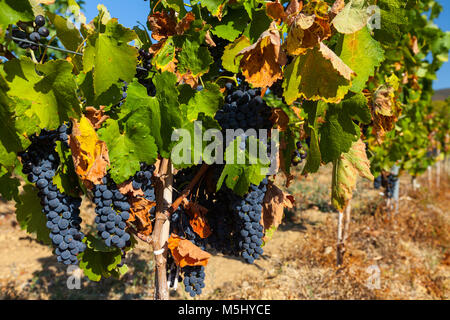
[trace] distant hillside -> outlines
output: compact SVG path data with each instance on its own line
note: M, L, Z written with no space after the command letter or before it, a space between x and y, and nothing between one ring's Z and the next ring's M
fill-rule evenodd
M433 101L443 100L448 99L446 98L450 96L450 88L445 89L437 90L436 90L434 95L433 97Z

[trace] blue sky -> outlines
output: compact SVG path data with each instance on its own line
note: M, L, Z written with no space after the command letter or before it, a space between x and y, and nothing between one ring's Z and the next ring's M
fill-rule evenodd
M92 20L97 14L97 4L100 3L104 4L110 12L112 17L118 18L120 23L130 28L138 24L137 20L144 24L146 23L147 16L149 12L149 1L139 0L86 0L85 13L88 21ZM447 62L438 73L438 80L434 82L434 89L450 88L450 62ZM439 27L445 31L450 31L450 0L438 0L443 5L444 9L440 17L435 22Z

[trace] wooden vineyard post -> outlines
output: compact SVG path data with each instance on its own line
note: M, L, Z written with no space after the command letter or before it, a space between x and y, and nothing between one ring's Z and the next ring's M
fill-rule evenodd
M170 222L169 218L166 214L167 210L172 202L172 190L173 182L172 165L169 159L162 159L156 176L157 178L155 191L157 200L156 209L155 227L153 235L153 246L156 264L155 287L155 300L169 300L169 290L167 282L167 276L166 272L167 264L167 258L168 242L170 227Z
M337 245L336 252L337 256L336 260L338 266L342 265L344 256L346 250L345 245L349 232L350 217L351 209L351 199L343 211L339 211L338 216L338 230Z

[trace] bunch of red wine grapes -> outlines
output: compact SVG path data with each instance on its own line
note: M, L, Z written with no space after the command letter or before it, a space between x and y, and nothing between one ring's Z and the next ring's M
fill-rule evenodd
M44 16L39 15L35 17L35 22L19 22L17 26L12 29L12 36L18 39L12 40L17 43L21 49L26 49L37 50L42 39L44 39L48 37L50 33L48 29L45 26L46 21ZM19 39L28 40L34 43L31 43L26 41L22 41Z

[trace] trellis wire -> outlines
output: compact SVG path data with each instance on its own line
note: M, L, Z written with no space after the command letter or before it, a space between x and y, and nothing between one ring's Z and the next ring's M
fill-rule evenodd
M49 48L54 50L63 52L80 56L83 56L83 54L81 53L66 49L44 44L34 42L27 39L23 39L11 36L9 36L9 38L15 41L28 43L31 44L40 46L44 48ZM136 67L138 70L147 71L149 71L148 70L142 67L138 66Z

